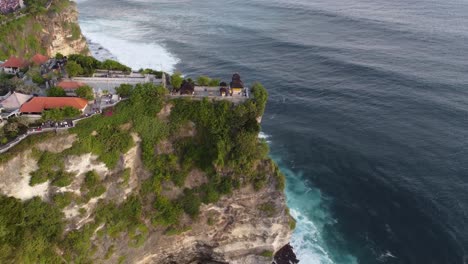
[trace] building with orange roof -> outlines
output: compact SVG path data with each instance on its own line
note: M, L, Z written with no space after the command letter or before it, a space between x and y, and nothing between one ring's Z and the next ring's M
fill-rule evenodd
M88 101L84 99L76 97L33 97L30 101L22 105L20 109L20 113L25 114L41 114L45 110L61 108L68 107L72 107L77 109L83 112L86 108L88 104Z
M31 59L32 63L38 66L39 66L46 63L49 59L49 58L41 54L35 54Z
M61 88L65 91L68 96L76 96L76 89L80 88L81 87L86 86L86 84L80 82L66 80L59 82L56 86Z
M57 84L57 87L59 87L65 90L65 91L70 90L75 90L81 87L86 86L86 84L80 82L72 81L62 81Z
M23 68L25 68L29 66L29 64L26 60L13 56L1 65L0 66L5 73L10 74L16 74Z

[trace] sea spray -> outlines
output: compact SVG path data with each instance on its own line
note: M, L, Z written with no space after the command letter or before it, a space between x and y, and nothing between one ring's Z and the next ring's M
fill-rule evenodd
M147 42L139 40L138 42L126 39L123 37L132 38L128 29L135 25L128 25L124 22L118 22L102 19L94 22L85 21L81 21L80 25L84 35L88 40L89 46L93 56L101 60L110 59L115 59L131 67L135 70L147 68L158 70L162 70L171 73L175 72L175 67L179 60L165 48L162 44L154 42Z
M314 188L304 180L301 173L296 173L286 166L278 156L272 155L272 157L279 165L282 172L286 175L287 183L286 191L288 207L290 208L290 212L297 222L295 230L293 234L291 243L297 256L301 263L308 264L332 264L336 263L345 264L358 264L356 258L346 252L339 252L329 247L324 236L324 228L327 226L332 226L337 222L328 214L328 209L323 200L322 194L319 189ZM263 133L262 137L267 138L271 138Z

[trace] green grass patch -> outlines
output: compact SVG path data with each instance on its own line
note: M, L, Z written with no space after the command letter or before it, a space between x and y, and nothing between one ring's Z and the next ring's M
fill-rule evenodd
M276 209L274 203L270 202L266 202L268 203L264 203L259 206L259 210L269 217L271 217L275 215L276 213Z
M82 186L81 191L86 193L84 196L85 201L89 201L89 199L100 196L106 192L106 189L102 182L101 183L100 176L94 171L90 171L85 174L85 178Z
M62 209L70 205L74 198L74 194L71 192L66 192L57 194L53 197L53 201L57 207L62 208Z
M266 250L268 251L263 251L260 255L260 256L268 258L272 258L274 256L274 252L270 251Z

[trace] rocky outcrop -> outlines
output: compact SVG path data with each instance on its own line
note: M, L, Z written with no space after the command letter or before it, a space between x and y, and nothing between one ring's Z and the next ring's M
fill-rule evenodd
M255 191L250 186L237 191L231 195L223 198L215 204L202 206L200 215L197 221L191 224L191 229L183 234L175 236L162 236L159 231L151 235L143 248L130 250L123 248L118 250L128 251L127 258L131 263L225 263L253 264L270 263L272 259L269 254L277 251L289 242L291 231L289 225L289 218L283 193L271 185L259 191ZM266 204L270 205L273 211L266 212L261 208Z
M43 46L47 48L47 52L49 56L53 56L57 53L60 53L64 55L85 53L89 55L89 51L86 40L81 33L78 23L78 13L75 2L71 2L69 6L59 13L50 13L47 18L50 19L45 27L43 39Z
M96 241L96 250L93 259L100 263L118 263L121 256L125 256L125 263L172 263L220 263L259 264L272 262L272 254L288 244L292 233L290 225L291 219L287 208L283 191L276 188L275 176L271 175L265 187L257 191L250 185L237 190L213 204L201 205L199 217L193 219L185 215L180 224L187 227L186 231L175 235L168 235L167 230L161 227L150 228L148 237L141 247L128 247L128 237L122 236L112 242L116 255L106 258L109 246L106 241ZM69 192L79 196L85 173L91 170L98 172L106 187L107 191L99 197L94 198L83 204L73 203L63 209L66 220L66 232L80 228L92 221L98 198L120 203L133 193L137 192L141 182L149 176L143 167L141 159L140 140L136 134L132 135L136 145L121 157L120 164L114 170L110 170L92 154L66 156L63 169L75 175L73 181L69 186L60 188L52 186L49 181L33 187L29 186L30 173L38 168L32 149L57 153L66 150L76 139L75 135L65 133L50 139L37 143L29 149L19 154L8 162L0 165L0 194L14 197L24 200L37 196L48 202L55 194ZM203 172L196 170L190 173L184 187L196 187L207 180ZM130 169L130 178L123 188L120 172L125 169ZM168 184L165 191L172 192L177 196L183 189Z
M56 55L56 53L62 53L63 55L76 54L90 54L86 40L81 33L78 23L78 13L76 3L68 0L53 0L49 9L44 11L39 14L27 14L0 25L0 59L13 55L26 58L30 58L37 53L40 53L51 57Z

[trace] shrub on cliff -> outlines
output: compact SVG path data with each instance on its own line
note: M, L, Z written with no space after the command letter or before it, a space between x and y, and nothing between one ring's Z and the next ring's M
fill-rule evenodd
M181 86L184 79L183 78L180 72L178 72L173 74L172 73L171 79L171 83L172 85L175 89L179 89Z
M64 97L66 96L66 92L62 88L53 86L47 90L47 96L50 97Z
M155 211L152 221L153 225L158 225L169 226L178 224L179 219L183 211L179 205L175 202L170 201L169 199L163 196L158 196L153 204Z
M93 89L89 86L85 85L86 86L82 86L76 89L76 95L81 98L83 98L89 101L94 99L94 93Z
M79 116L80 116L81 112L77 109L73 107L66 106L66 107L47 110L44 111L41 117L41 120L46 121L62 121L69 118L75 118Z
M80 75L84 73L84 71L81 65L74 61L69 61L68 63L67 61L66 67L65 67L69 77L74 77Z
M268 94L264 86L257 82L252 86L251 90L253 97L253 102L254 102L257 109L256 113L258 117L263 115L266 105L268 98Z
M142 74L150 74L154 75L158 78L162 78L163 72L164 71L159 71L147 68L145 69L139 69L139 71L138 72ZM167 73L165 73L166 76L171 76Z
M196 81L197 85L202 86L215 87L220 85L220 79L213 79L207 76L199 76Z
M72 63L72 65L78 64L82 69L81 75L82 74L88 76L92 76L94 73L96 69L98 69L101 64L101 62L91 56L89 56L78 54L73 54L68 56L68 60L67 65L68 67L68 64Z
M115 89L117 94L123 98L125 98L130 97L134 87L130 84L121 84L120 86Z
M211 78L210 78L207 76L199 76L197 79L197 85L202 86L208 86L210 84Z
M122 71L128 73L132 72L131 71L131 68L116 61L108 59L108 60L103 61L100 66L100 69L112 70L117 71Z
M184 211L193 218L198 216L199 212L199 208L201 204L201 200L197 193L192 190L186 188L185 190L184 188L184 195L180 198L180 203Z
M37 197L25 202L12 198L8 198L4 196L0 196L0 228L0 263L60 263L61 261L56 252L57 243L59 240L63 230L62 213L57 207L47 204Z

